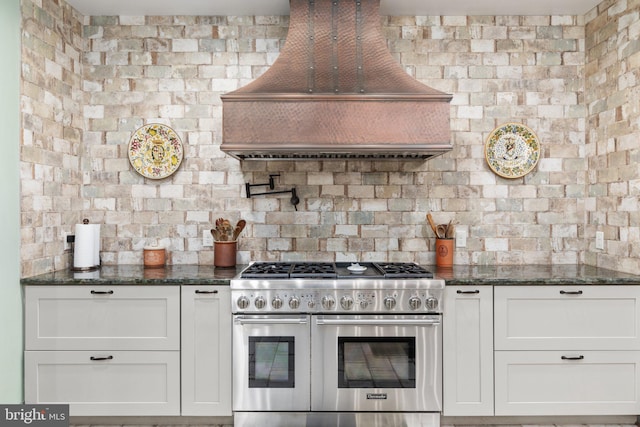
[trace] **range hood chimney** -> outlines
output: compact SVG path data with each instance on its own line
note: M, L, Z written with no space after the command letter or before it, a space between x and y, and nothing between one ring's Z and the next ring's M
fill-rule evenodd
M285 45L275 62L261 77L236 91L223 95L223 138L221 150L239 159L409 158L425 159L451 150L450 140L449 106L452 96L424 85L408 75L388 51L380 30L379 0L290 0L290 25Z

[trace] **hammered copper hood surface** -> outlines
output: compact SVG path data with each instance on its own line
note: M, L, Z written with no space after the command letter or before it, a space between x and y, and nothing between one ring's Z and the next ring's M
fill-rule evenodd
M276 61L262 76L246 86L223 96L223 135L222 150L240 159L386 158L428 158L450 150L449 104L451 96L424 85L408 75L391 55L380 32L379 0L291 0L290 26L285 45Z

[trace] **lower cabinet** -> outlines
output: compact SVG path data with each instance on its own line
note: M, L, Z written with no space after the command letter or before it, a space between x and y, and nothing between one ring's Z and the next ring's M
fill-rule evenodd
M182 373L182 416L232 416L232 411L231 326L230 291L228 286L183 286L181 291L182 317L181 331Z
M494 290L495 356L495 415L542 415L549 416L572 415L640 415L640 286L575 286L496 286Z
M494 414L493 365L493 286L446 286L445 291L445 303L443 321L443 415L448 416L489 416Z
M496 351L495 356L495 415L535 416L540 415L637 415L640 411L640 351Z
M226 286L29 286L25 288L25 404L70 404L70 416L232 416L232 383L230 289ZM443 330L443 415L450 416L543 416L640 415L640 286L464 286L445 287Z
M177 286L26 286L25 291L25 404L69 404L70 416L131 416L180 415L180 292Z
M443 416L604 416L640 414L640 286L475 286L446 286L443 320Z
M71 416L231 416L232 383L230 290L228 286L26 286L25 291L25 402L29 404L69 404Z
M140 415L178 415L180 411L180 351L26 351L25 356L25 402L30 403L69 404L71 416Z

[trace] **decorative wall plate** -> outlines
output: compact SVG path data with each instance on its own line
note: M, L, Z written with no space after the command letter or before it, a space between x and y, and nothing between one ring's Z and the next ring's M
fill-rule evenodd
M130 139L128 149L129 160L134 169L143 176L152 179L162 179L168 177L176 171L182 162L183 156L183 147L182 142L174 130L167 126L162 124L152 123L154 124L148 124L136 130Z
M531 172L537 164L540 157L540 143L535 133L531 129L524 125L517 123L508 123L500 126L493 130L487 139L485 146L485 154L486 160L489 166L496 174L505 178L519 178Z

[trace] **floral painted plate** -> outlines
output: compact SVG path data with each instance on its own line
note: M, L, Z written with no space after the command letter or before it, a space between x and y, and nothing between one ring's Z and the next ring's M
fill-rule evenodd
M508 123L500 126L493 130L487 139L485 146L485 154L486 160L490 168L498 175L505 178L519 178L531 172L537 164L540 157L540 144L538 139L533 130L524 125L517 123Z
M183 146L181 140L174 130L169 127L162 124L153 123L155 124L148 124L136 130L129 141L128 151L130 163L137 172L147 178L154 179L162 179L168 177L176 171L182 162L183 156Z

